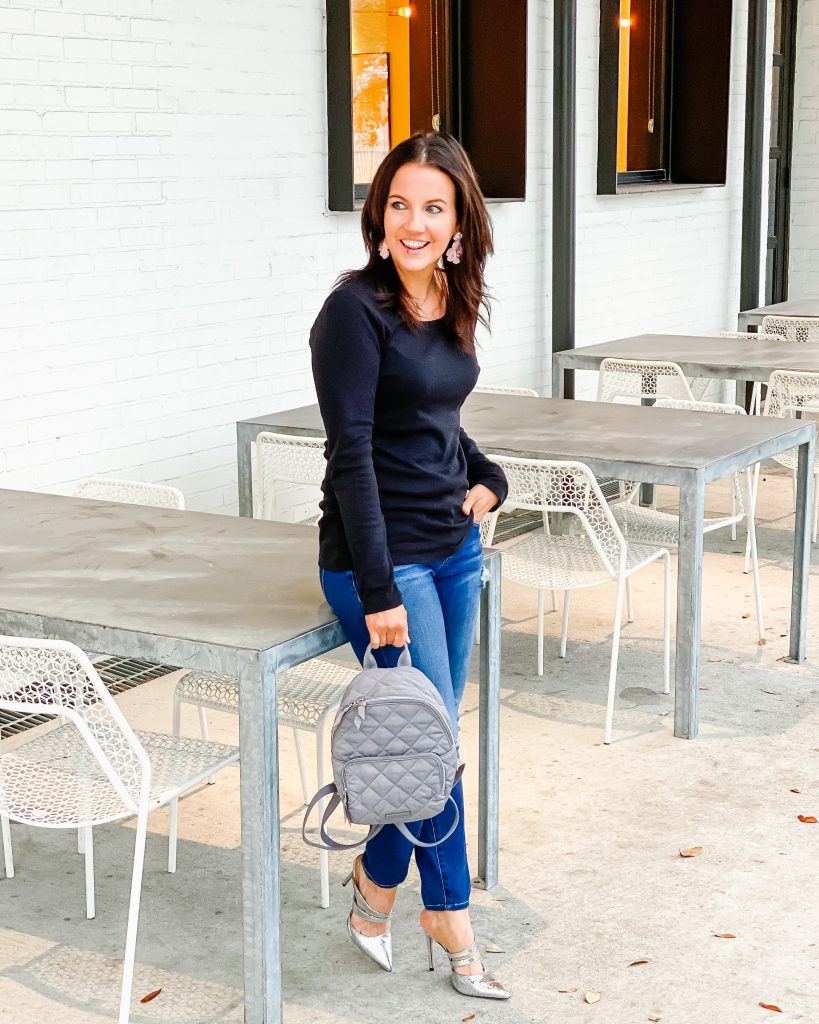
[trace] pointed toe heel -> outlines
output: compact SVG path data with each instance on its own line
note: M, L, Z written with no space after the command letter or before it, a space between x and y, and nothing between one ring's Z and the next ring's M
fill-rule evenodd
M357 859L356 864L342 883L344 887L351 881L353 886L352 907L347 919L347 929L353 944L385 971L391 972L393 967L391 930L377 936L367 936L358 931L353 925L352 920L353 914L373 923L389 922L392 914L376 911L371 907L363 896L356 882L355 869L361 859Z
M502 1000L510 999L511 994L502 984L488 974L485 969L478 975L465 975L458 973L457 968L468 966L481 960L477 945L474 941L471 945L462 951L451 953L440 943L436 943L446 952L450 965L450 980L454 989L461 994L469 997ZM433 952L433 943L437 941L426 932L429 971L434 971Z

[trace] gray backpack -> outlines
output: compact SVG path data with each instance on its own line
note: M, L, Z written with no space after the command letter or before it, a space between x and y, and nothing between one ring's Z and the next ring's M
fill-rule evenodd
M429 847L439 845L455 831L459 820L458 808L450 793L462 770L448 714L443 699L427 677L412 666L408 649L403 649L395 668L379 669L369 646L363 660L363 669L346 687L331 732L331 754L334 782L322 787L308 804L301 832L306 844L324 850L348 850L367 842L386 824L394 824L413 845ZM434 817L451 801L456 815L447 835L432 843L424 843L413 836L404 823ZM370 826L369 833L357 842L342 845L326 833L327 821L340 804L349 823ZM329 796L319 827L320 843L310 839L306 833L307 820L315 806Z

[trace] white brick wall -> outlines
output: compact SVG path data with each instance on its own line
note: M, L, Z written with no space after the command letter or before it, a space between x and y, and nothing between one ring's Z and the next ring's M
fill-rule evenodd
M789 298L812 297L819 295L819 0L799 0L797 17L797 57L795 73L790 240L789 273Z
M337 273L362 261L357 215L327 213L323 1L319 0L172 0L160 5L151 0L14 0L0 10L0 326L0 485L68 492L82 475L108 474L177 484L194 510L234 511L236 499L234 420L312 401L306 333ZM737 302L746 6L736 3L729 187L612 198L595 196L598 3L581 0L579 54L578 342L584 344L643 330L716 330L733 324ZM497 254L488 271L495 302L492 335L481 339L483 382L529 384L547 391L550 378L551 119L552 3L530 0L528 199L492 207Z

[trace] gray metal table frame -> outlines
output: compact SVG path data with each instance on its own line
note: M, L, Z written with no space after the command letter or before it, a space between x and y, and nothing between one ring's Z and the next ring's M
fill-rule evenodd
M809 422L730 417L674 410L659 410L615 404L473 393L462 409L462 421L466 430L487 453L546 459L573 459L583 461L598 478L619 478L677 487L680 493L675 678L675 736L694 739L698 729L699 669L704 503L705 485L783 451L798 447L797 506L795 529L789 659L797 663L805 660L815 426ZM260 431L323 436L318 406L313 405L237 422L240 515L252 515L251 445ZM696 438L705 439L717 453L712 459L695 454ZM732 440L719 446L723 436Z
M708 336L645 334L552 354L552 389L554 398L564 398L565 371L572 369L598 370L604 358L610 357L639 360L671 360L677 363L688 377L701 377L733 380L736 384L736 402L744 407L745 381L767 382L773 370L782 369L819 373L819 346L793 342L757 342Z
M767 316L786 316L819 317L819 297L802 299L792 299L770 305L742 311L738 315L738 331L746 331L752 326L761 326L763 318Z
M0 489L0 632L10 635L67 639L87 650L224 673L239 679L240 719L245 1023L278 1024L282 1021L280 918L280 846L276 678L281 671L346 644L346 636L322 596L315 569L318 536L313 528ZM500 552L487 550L483 560L489 575L481 597L478 796L479 800L477 884L490 889L498 878L498 830L500 579ZM270 599L270 627L245 628L249 612L264 617L264 587L286 594L292 584L295 598L290 605ZM276 607L286 622L282 627L274 623ZM50 538L63 536L70 533L62 548ZM289 563L299 568L295 580L288 576Z

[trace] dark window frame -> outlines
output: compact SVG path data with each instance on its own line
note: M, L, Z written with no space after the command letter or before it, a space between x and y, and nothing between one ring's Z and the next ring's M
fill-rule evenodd
M447 10L449 37L445 63L449 65L440 127L458 137L471 156L488 203L526 201L527 0L509 0L502 6L495 0L451 0ZM354 183L353 159L351 41L351 0L326 0L327 52L328 210L341 212L361 209L368 187Z
M647 172L617 172L617 159L620 32L620 0L600 0L600 41L598 91L598 143L597 194L613 195L669 188L697 188L726 185L731 67L732 0L673 0L671 8L669 84L667 90L668 176L651 175Z

